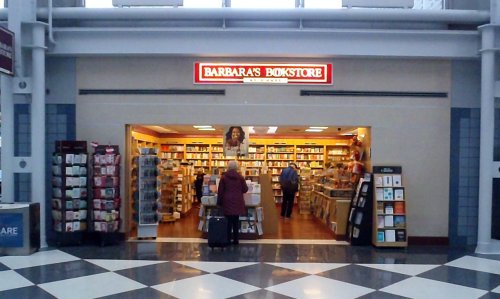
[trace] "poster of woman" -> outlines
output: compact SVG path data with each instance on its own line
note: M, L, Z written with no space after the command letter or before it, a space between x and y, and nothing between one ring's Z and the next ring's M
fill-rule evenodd
M227 157L233 157L237 156L240 157L244 156L248 156L249 132L248 127L232 126L225 130L224 139L224 155Z

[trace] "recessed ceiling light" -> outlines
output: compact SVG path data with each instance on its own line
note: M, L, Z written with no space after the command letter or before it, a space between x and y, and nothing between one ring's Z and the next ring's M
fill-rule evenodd
M329 128L327 127L323 127L311 126L308 128L313 129L319 129L323 130Z
M321 132L324 130L320 129L313 129L309 128L311 129L307 129L304 131L309 132Z
M278 128L279 127L268 127L267 135L268 134L275 134Z

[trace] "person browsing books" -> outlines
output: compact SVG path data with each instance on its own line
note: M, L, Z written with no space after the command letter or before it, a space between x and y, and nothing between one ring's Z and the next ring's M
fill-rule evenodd
M228 219L228 235L230 239L232 235L233 244L237 245L239 242L239 216L246 214L245 204L243 194L248 191L248 187L242 175L238 173L238 165L236 161L229 161L228 165L228 169L221 178L219 184L217 198L218 205L222 206L224 216Z
M281 216L287 219L291 218L294 202L295 194L298 190L299 182L299 177L297 171L297 165L294 163L289 163L289 165L287 168L283 169L280 175L279 180L283 194L283 198L281 206Z

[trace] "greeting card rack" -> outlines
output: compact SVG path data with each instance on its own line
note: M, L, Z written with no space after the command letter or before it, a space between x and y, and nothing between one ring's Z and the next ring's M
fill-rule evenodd
M55 141L55 151L52 158L52 218L53 228L55 232L55 242L57 246L81 244L88 226L87 217L88 198L87 185L87 162L88 158L86 141Z
M119 178L121 158L118 145L98 145L94 147L94 152L92 156L92 197L93 199L90 208L92 222L91 227L95 238L101 246L119 242L119 231L121 222L120 211L121 204L120 189L120 176Z

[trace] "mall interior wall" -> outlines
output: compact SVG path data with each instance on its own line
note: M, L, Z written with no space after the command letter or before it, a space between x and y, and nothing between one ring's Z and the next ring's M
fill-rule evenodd
M273 125L314 125L365 126L371 128L372 140L371 159L374 165L403 165L409 197L408 206L409 236L436 237L448 237L450 129L450 98L380 97L342 97L300 96L301 89L375 91L417 91L450 93L451 66L449 61L411 60L356 59L321 60L303 59L217 59L218 62L259 61L310 63L318 61L333 63L334 86L221 85L193 86L193 63L201 59L174 57L170 58L81 58L77 60L77 86L78 90L101 89L115 90L124 89L153 90L158 89L225 89L225 95L138 95L108 94L78 95L76 105L76 130L78 139L125 146L125 124L156 124Z

